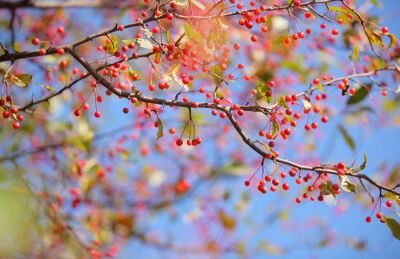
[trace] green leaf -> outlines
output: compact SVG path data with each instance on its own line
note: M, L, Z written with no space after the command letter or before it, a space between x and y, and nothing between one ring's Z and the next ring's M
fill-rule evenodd
M400 240L400 226L398 222L396 220L391 217L387 216L385 216L385 220L386 224L391 231L394 237Z
M286 109L290 108L287 106L287 105L284 97L280 96L278 99L278 105Z
M127 45L131 44L132 43L136 43L137 39L131 39L127 40L123 40L121 41Z
M365 169L365 168L367 164L367 157L365 152L364 155L364 159L363 163L359 168L360 171L364 169Z
M321 189L321 195L332 195L335 199L336 201L336 195L333 190L332 187L332 185L330 181L329 180L325 182L324 182Z
M169 68L163 76L163 80L164 82L168 82L172 80L178 76L175 76L179 73L180 69L180 65L179 63L175 63Z
M196 31L195 30L190 24L186 23L184 25L185 34L189 37L194 39L198 41L201 41L203 38L201 34Z
M344 191L354 193L356 192L356 185L350 182L350 180L346 177L348 176L341 176L341 186Z
M194 6L202 10L203 11L205 11L205 6L201 3L196 0L189 0L190 3Z
M391 41L389 47L387 48L390 48L396 46L397 42L397 39L395 35L390 33L386 33L385 35L390 37Z
M162 121L158 116L158 129L157 136L157 140L163 136L163 125Z
M346 143L349 145L352 150L356 149L355 148L355 145L353 140L349 134L348 134L346 130L343 126L339 125L339 130L340 130L342 134L345 139Z
M395 200L395 201L399 200L399 197L396 195L390 192L386 192L383 196L383 198L388 199Z
M9 65L5 62L0 62L0 75L5 76L5 74L9 69Z
M111 53L112 54L118 51L118 44L119 46L118 37L114 35L109 37L111 38L109 39L111 39L109 44L104 43L104 49L107 50L107 53Z
M137 39L136 44L137 45L141 47L142 48L150 49L151 50L153 49L153 45L152 44L149 40L141 38L139 39Z
M354 42L356 41L353 41L354 49L354 62L357 62L359 55L359 49L356 43Z
M354 95L353 95L348 99L347 104L347 105L351 105L356 104L360 102L367 96L369 92L368 91L365 87L360 87L362 88L357 89Z
M28 86L32 81L33 76L29 74L21 74L19 75L13 76L12 79L13 77L15 81L13 83L18 86L23 87L28 87Z
M152 33L149 29L143 28L141 28L141 30L148 38L152 37L153 34Z
M383 6L382 5L378 0L369 0L371 3L379 7Z
M384 46L382 42L381 36L372 31L370 31L370 38L371 42L382 47L383 48Z
M11 83L17 86L21 87L25 87L26 85L20 80L16 77L15 76L11 76L9 79Z
M302 99L304 100L302 100L304 105L304 109L307 111L311 109L312 107L310 103L306 100Z
M161 61L162 57L162 52L158 52L155 54L155 58L157 61Z
M34 84L44 88L51 91L55 91L56 90L52 87L47 85L43 85L32 82Z
M284 116L289 123L293 121L293 118L290 116L288 115L286 115Z
M258 92L262 95L264 100L268 103L270 103L272 100L272 91L270 87L263 83L259 81L257 81L257 88ZM271 93L271 96L267 97L266 95L268 91L269 92Z
M16 50L18 52L22 52L21 48L20 47L20 43L19 42L15 42L13 46L14 50Z
M273 124L272 139L276 137L278 135L279 131L279 125L277 121L275 120L274 119Z
M288 0L288 4L291 5L294 1L295 0Z
M106 70L108 71L108 75L109 75L110 82L112 82L112 73L110 69L108 69L110 68L106 66Z
M358 168L351 171L352 173L356 173L363 170L363 168L364 170L367 164L367 157L365 153L364 154L364 160L361 166Z
M170 43L171 41L171 35L169 30L165 29L164 30L167 38L167 42Z
M246 175L250 169L250 168L241 162L237 160L232 160L234 161L222 168L221 168L219 173L229 175L237 175L235 176L242 175Z
M321 84L317 84L316 87L322 92L324 92L324 90Z
M214 65L212 69L213 77L215 83L218 84L221 82L221 78L224 78L224 76L223 72L220 67L221 66L215 65Z
M345 14L350 14L354 17L357 17L357 15L352 11L351 10L339 7L329 7L329 11L333 11Z

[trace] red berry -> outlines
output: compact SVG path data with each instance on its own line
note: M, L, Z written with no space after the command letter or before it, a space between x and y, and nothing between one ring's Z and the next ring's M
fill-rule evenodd
M64 28L60 26L60 27L57 28L57 32L59 33L63 33L64 32Z
M97 111L97 112L94 113L94 116L97 118L101 117L101 113Z
M289 190L290 187L288 183L284 183L282 186L283 189L285 190Z
M383 34L388 33L388 27L383 27L382 29L382 33L385 33Z
M39 38L33 38L32 41L33 46L34 45L38 45L40 42Z
M14 122L13 124L13 128L16 129L20 128L20 124L18 122Z
M388 207L392 207L392 203L393 205L392 200L391 202L390 200L386 202L386 206Z
M302 199L299 197L297 197L296 200L297 203L301 203Z
M172 13L168 13L167 15L167 19L170 20L171 20L175 17L174 16Z
M81 115L81 111L79 110L75 110L74 113L75 116L80 116Z
M370 219L372 218L368 216L367 218L366 216L366 222L369 223L370 223L372 219Z

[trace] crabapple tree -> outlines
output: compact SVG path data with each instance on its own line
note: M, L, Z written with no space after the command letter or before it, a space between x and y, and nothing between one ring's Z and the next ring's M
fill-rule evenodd
M1 106L1 149L0 165L3 211L11 211L1 222L1 240L14 240L0 252L9 257L53 258L61 254L69 258L114 258L130 240L173 253L223 255L228 253L250 258L258 253L281 254L292 250L262 240L255 247L248 244L257 231L276 221L284 221L294 208L333 203L341 208L340 198L357 204L366 210L361 223L382 222L381 227L400 240L400 226L397 220L400 203L400 164L379 168L381 175L371 175L368 163L376 154L363 152L363 132L380 127L399 127L398 115L400 68L400 48L395 35L377 13L380 1L328 0L266 0L256 1L234 0L158 0L72 1L0 0L1 28L0 46ZM286 202L288 206L276 208L271 212L257 210L264 199L275 199L276 203ZM151 218L162 221L177 220L182 212L185 226L151 223ZM322 247L334 241L325 231L315 244ZM258 219L261 212L268 221L243 224L246 218ZM181 240L170 237L186 232L197 236ZM349 242L358 249L366 244ZM243 227L250 229L248 235L243 235Z

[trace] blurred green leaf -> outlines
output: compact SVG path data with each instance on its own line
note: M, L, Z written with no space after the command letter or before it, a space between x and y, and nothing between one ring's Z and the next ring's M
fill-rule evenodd
M350 147L353 151L355 149L355 145L353 140L349 134L348 134L346 130L343 126L339 125L339 129L341 132L346 142Z
M286 109L290 108L287 106L287 105L284 97L280 96L278 99L278 105Z
M279 125L277 121L275 120L274 119L273 124L272 139L276 137L274 136L277 136L279 132Z
M19 42L15 42L13 46L14 50L16 50L16 51L21 53L22 51L20 45L20 43Z
M185 34L189 37L194 39L198 41L201 41L203 38L203 36L194 29L189 23L185 23L184 26Z
M400 226L398 222L394 219L392 217L386 216L385 215L386 224L391 231L394 237L400 240Z
M214 65L212 69L213 77L215 83L218 84L221 82L221 78L225 77L224 76L223 72L220 67L221 66L215 65Z
M157 140L163 136L163 124L162 120L158 117L158 129L157 136Z
M360 102L367 96L369 92L368 91L365 87L360 87L360 88L356 90L355 94L348 99L347 104L347 105L351 105L356 104Z
M113 35L109 37L111 39L109 44L108 45L105 41L103 48L107 51L107 53L113 54L118 51L119 46L118 37L114 35Z

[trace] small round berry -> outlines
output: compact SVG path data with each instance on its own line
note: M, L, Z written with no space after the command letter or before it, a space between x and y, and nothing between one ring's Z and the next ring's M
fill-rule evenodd
M174 134L176 132L175 128L170 128L169 131L170 134Z
M367 218L366 216L366 222L369 223L370 223L372 219L370 219L372 218L368 216Z
M75 110L74 113L75 116L80 116L81 115L81 111L79 110Z
M384 34L388 33L388 27L383 27L382 29L382 33L384 33Z
M393 205L392 201L387 201L386 204L387 207L392 207L392 203Z
M32 39L32 44L34 45L38 45L40 42L39 38L36 38L36 37Z
M129 109L125 107L124 109L123 107L123 113L125 113L125 114L129 113Z
M290 187L288 183L284 183L282 186L283 189L285 190L289 190Z
M302 199L299 197L297 197L296 200L297 203L301 203Z
M101 117L101 113L97 111L97 112L94 113L94 116L97 118Z
M12 113L14 114L18 113L18 108L16 107L12 107L11 110Z
M20 128L20 124L18 122L14 122L13 125L14 130L15 129L19 129Z
M57 32L59 33L63 33L64 32L64 28L60 26L60 27L57 28Z

